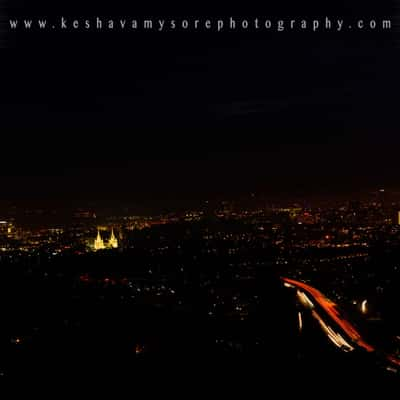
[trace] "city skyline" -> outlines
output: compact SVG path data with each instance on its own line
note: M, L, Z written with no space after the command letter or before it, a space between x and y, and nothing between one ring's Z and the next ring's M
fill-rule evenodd
M3 78L0 93L0 303L2 307L0 379L31 389L31 380L43 389L55 384L55 391L77 385L124 387L132 394L143 388L147 396L155 386L167 397L167 386L175 391L188 385L187 398L200 387L217 396L216 383L226 393L242 387L246 394L273 394L271 383L281 382L280 393L292 382L296 397L321 393L317 382L342 392L337 398L346 397L349 389L378 387L383 396L391 385L397 389L400 372L400 179L398 119L399 67L398 11L393 1L352 0L268 1L258 5L204 0L200 4L179 0L115 1L92 0L3 0L0 46L15 48L2 58L0 72ZM238 27L219 32L206 26L234 20ZM265 29L243 26L258 16ZM143 29L121 28L138 20Z
M15 198L11 200L1 199L0 204L0 215L17 215L21 218L27 218L37 213L43 217L55 216L70 217L78 213L92 213L100 216L115 215L140 215L147 216L174 213L181 213L190 210L208 210L212 212L225 204L229 204L236 209L246 209L251 210L295 206L305 208L334 207L354 201L369 202L380 202L385 197L385 206L392 206L400 202L400 190L379 187L372 190L350 192L322 193L280 193L273 194L264 192L256 191L213 193L208 192L181 198L178 196L172 199L167 193L155 199L141 195L116 196L114 192L113 198L99 196L90 198L75 197L63 198L58 197L46 198L37 197L33 198Z
M15 371L33 374L31 363L38 348L48 358L55 352L64 360L71 354L79 358L92 348L89 363L98 363L110 375L106 357L94 339L85 340L86 335L97 338L111 350L110 356L130 360L130 365L140 368L143 362L161 359L170 352L176 357L199 359L198 343L209 359L231 360L245 356L251 359L267 354L269 363L285 365L284 376L302 377L303 367L314 373L322 367L332 367L336 378L352 372L352 380L370 374L379 382L397 379L400 367L397 310L400 237L399 203L386 203L386 191L380 190L368 201L350 201L334 206L311 208L297 204L250 210L228 202L219 203L218 209L191 211L155 216L120 215L96 216L89 210L76 210L73 221L55 226L45 226L43 210L30 210L21 223L14 219L0 220L0 261L7 286L2 293L20 311L7 315L7 321L14 321L1 343L8 349L3 375L13 376ZM44 318L49 309L49 295L58 312ZM164 327L148 333L146 328L154 323ZM27 224L32 213L40 223L36 226ZM15 365L15 356L26 358L26 363ZM279 344L276 351L271 351L270 342ZM79 367L68 374L80 374ZM48 371L44 363L39 371Z
M396 197L400 191L398 179L400 172L395 156L389 155L398 151L396 146L385 143L386 150L379 154L386 159L381 164L373 162L375 152L382 151L377 147L360 162L360 158L352 160L352 155L347 153L350 158L346 160L346 153L330 155L321 151L310 160L309 153L315 153L314 147L304 148L304 153L298 145L298 155L290 154L279 158L282 152L278 151L271 154L261 152L231 153L212 153L206 158L154 160L115 160L101 157L102 163L97 160L58 162L42 160L31 164L26 160L20 160L19 169L3 160L0 175L0 183L3 191L2 202L16 203L27 207L31 204L56 207L103 204L109 207L150 206L149 208L176 208L199 204L204 201L238 200L253 196L272 201L313 201L317 199L364 198L381 189L386 189L389 196Z

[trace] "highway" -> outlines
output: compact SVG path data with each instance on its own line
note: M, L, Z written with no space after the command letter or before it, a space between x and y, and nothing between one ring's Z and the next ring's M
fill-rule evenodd
M299 281L283 277L282 280L286 286L297 289L297 295L299 300L306 308L310 309L313 317L317 320L321 327L328 337L336 346L345 351L352 351L357 346L371 353L377 350L365 341L355 327L347 320L343 318L336 304L327 298L319 291L311 286ZM400 367L400 360L394 355L386 355L386 359L391 364ZM317 306L321 309L328 318L323 318L317 310Z
M342 331L341 333L334 332L323 320L316 311L313 311L313 315L324 329L331 334L330 339L340 337L339 344L345 344L352 348L352 346L343 338L345 337L349 338L352 343L355 344L369 352L375 351L374 347L365 342L362 338L361 335L351 323L343 318L338 310L337 305L328 299L320 292L316 289L304 283L287 278L283 278L284 282L295 287L305 293L311 300L310 305L314 302L320 306L332 320L336 326L340 327Z

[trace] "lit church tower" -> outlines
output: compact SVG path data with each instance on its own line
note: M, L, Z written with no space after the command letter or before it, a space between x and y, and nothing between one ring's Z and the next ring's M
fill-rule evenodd
M112 227L111 236L109 240L109 247L114 248L118 248L118 241L114 234L113 228Z
M97 250L105 249L105 247L103 239L101 237L100 232L98 229L97 238L95 240L94 245L94 249Z

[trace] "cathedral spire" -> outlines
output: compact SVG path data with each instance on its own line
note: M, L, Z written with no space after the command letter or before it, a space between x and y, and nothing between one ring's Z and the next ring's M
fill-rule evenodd
M118 248L118 241L114 234L113 228L112 227L111 234L109 241L109 246L112 248Z
M97 233L97 238L95 240L94 245L94 249L96 250L100 250L105 248L104 242L100 234L100 230L98 228Z

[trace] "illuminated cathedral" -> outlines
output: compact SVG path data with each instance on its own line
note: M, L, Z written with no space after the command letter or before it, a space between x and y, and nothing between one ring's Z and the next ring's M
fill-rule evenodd
M114 234L114 231L112 227L111 231L111 235L106 245L100 233L100 231L98 228L97 235L97 236L94 242L94 251L101 250L109 248L107 249L113 249L118 248L118 241Z

